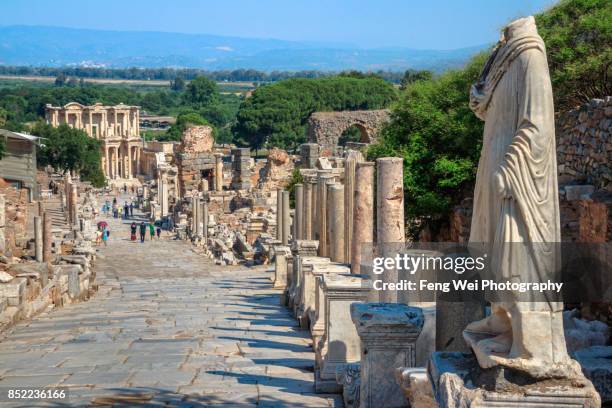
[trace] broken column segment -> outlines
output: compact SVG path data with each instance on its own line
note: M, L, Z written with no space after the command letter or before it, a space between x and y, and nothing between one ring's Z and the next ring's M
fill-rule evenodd
M304 204L303 200L304 196L304 185L299 183L294 185L295 202L294 225L294 239L299 240L305 239L303 232L303 220Z
M282 231L281 240L283 245L288 245L289 241L291 223L290 206L290 196L288 191L282 191Z
M276 239L280 241L282 241L282 227L283 217L282 212L283 208L282 193L283 190L279 188L279 189L276 190L277 197L276 195L277 200L276 213Z
M348 263L351 259L353 228L354 206L355 183L356 167L356 163L363 161L363 155L357 151L352 150L348 152L345 162L344 181L344 191L345 195L344 200L344 227L345 231L344 235L345 243L345 253L344 258Z
M236 148L231 150L232 158L232 177L231 188L237 190L247 190L251 188L250 153L250 148Z
M328 256L328 249L327 224L327 185L329 182L333 182L333 176L328 170L322 170L318 172L317 189L317 212L316 216L318 231L317 239L319 240L319 256Z
M34 216L34 227L35 249L35 258L37 262L43 262L43 233L42 218L39 216Z
M351 256L350 260L352 273L359 274L361 270L362 257L367 250L369 255L373 246L374 214L374 178L375 170L373 162L361 162L356 164L355 177L354 214L352 219L353 229ZM369 261L367 258L362 261Z
M223 155L219 153L215 154L215 168L214 175L215 187L215 191L220 192L223 190Z
M45 211L43 215L43 262L52 262L52 250L53 238L51 217L49 212Z
M330 184L327 189L328 203L329 257L334 262L345 263L345 242L344 213L345 209L344 202L344 187L340 184Z
M377 240L377 256L382 257L393 257L402 250L405 242L404 219L403 169L403 159L396 157L377 158ZM385 268L381 280L386 283L397 283L398 271L393 268ZM385 290L380 292L380 301L393 303L397 301L397 291Z
M319 157L319 148L318 144L314 143L305 143L300 146L300 156L301 164L302 168L311 168L311 169L316 167L316 163Z

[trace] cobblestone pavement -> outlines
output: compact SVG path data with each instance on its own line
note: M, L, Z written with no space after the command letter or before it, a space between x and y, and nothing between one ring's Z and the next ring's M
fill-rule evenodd
M188 243L165 238L159 241L132 242L128 240L128 225L111 219L111 239L107 248L102 249L96 265L99 292L90 300L45 313L28 322L18 324L0 340L0 388L57 386L68 387L70 400L49 402L48 406L218 406L317 407L342 406L340 397L314 394L312 368L314 359L307 331L301 331L287 310L279 305L279 293L271 288L269 270L220 267L193 251ZM13 404L0 402L0 406L35 406L32 400Z

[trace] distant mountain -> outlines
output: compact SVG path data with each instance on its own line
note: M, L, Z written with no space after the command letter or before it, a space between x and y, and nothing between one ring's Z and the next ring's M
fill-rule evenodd
M447 68L461 66L470 56L488 46L484 45L454 50L420 50L405 48L386 48L364 49L345 44L296 42L271 39L256 39L198 34L184 34L178 33L114 31L38 26L2 26L0 30L0 65L65 66L93 66L113 68L138 67L156 67L200 68L211 70L249 68L266 71L277 70L340 70L347 69L370 70L403 70L408 68L441 71Z

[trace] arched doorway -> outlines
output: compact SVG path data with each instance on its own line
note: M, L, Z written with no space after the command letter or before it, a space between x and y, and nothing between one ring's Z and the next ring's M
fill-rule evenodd
M338 139L338 146L345 146L351 143L370 143L370 138L368 133L366 129L361 125L356 123L349 126L343 131Z

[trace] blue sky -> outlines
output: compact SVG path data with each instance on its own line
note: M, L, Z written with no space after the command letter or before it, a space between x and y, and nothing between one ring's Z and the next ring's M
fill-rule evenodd
M539 12L554 4L554 0L354 0L166 0L106 0L100 1L78 0L0 0L0 25L46 25L70 27L138 31L159 31L212 34L254 38L274 38L286 40L342 43L365 47L406 47L424 49L451 49L496 42L501 27L512 19Z

